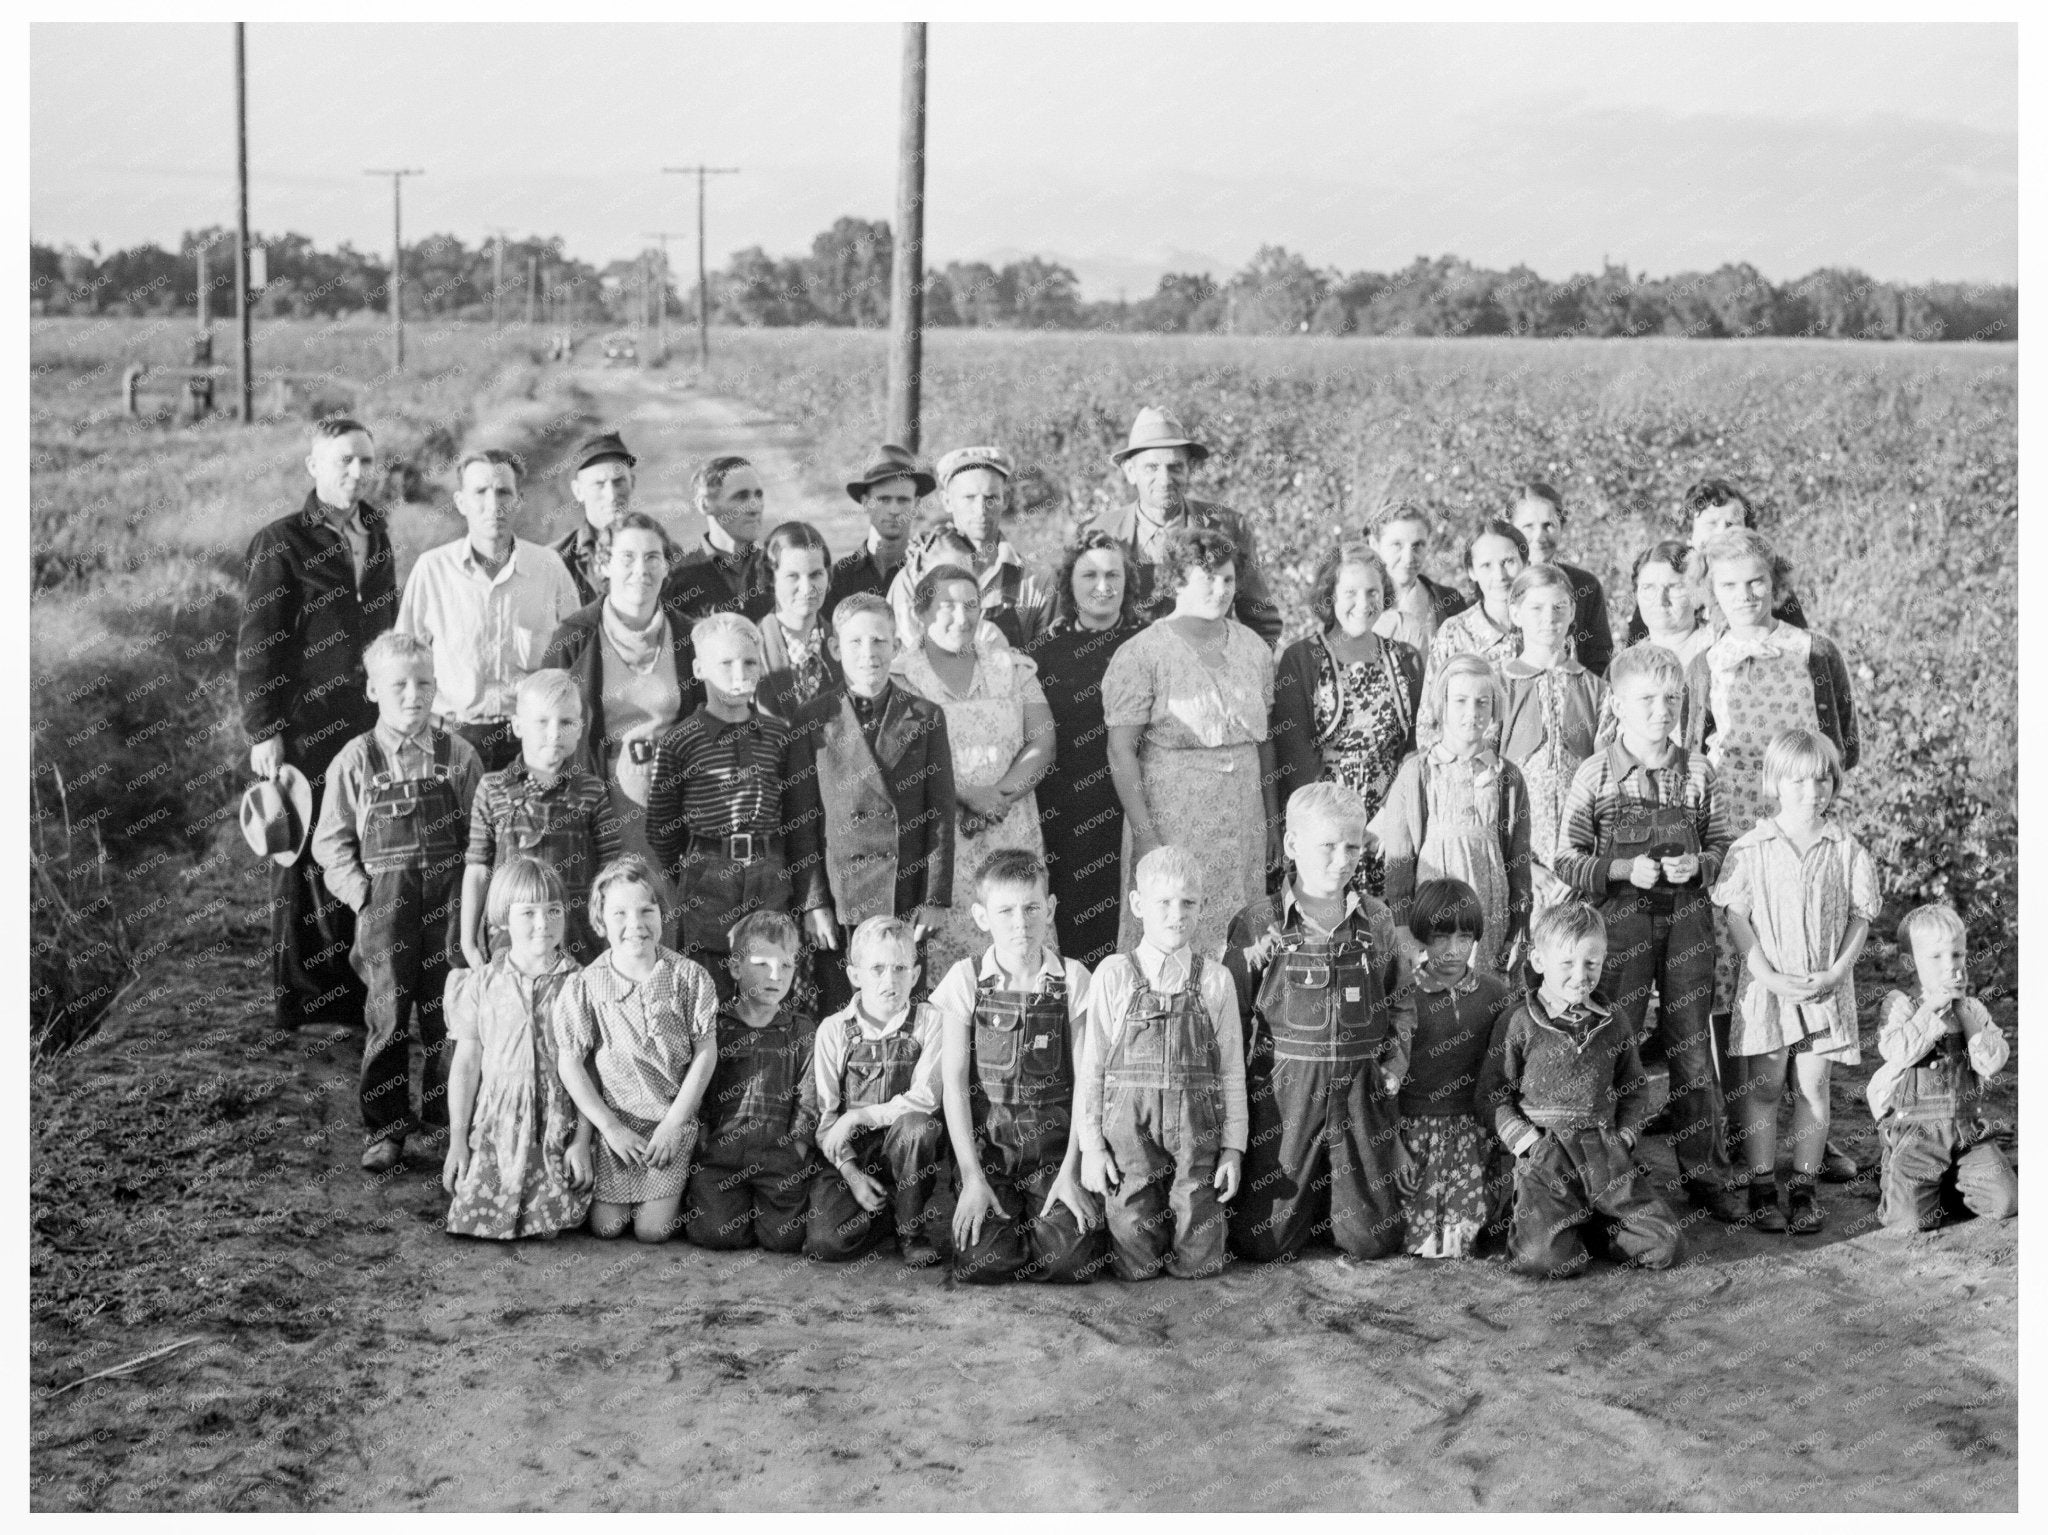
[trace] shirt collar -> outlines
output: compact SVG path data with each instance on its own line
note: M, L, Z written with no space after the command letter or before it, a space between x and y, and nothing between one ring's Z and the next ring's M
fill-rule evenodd
M1040 944L1040 961L1034 978L1042 980L1064 978L1064 963L1049 945ZM1000 980L1004 978L1004 972L992 944L983 954L978 971L979 977L984 980Z
M1621 738L1617 736L1607 749L1609 773L1616 783L1625 782L1632 773L1639 771L1647 773L1681 769L1685 766L1685 748L1675 745L1662 768L1651 768L1626 747Z
M1775 816L1761 818L1743 840L1754 842L1766 842L1772 840L1783 840L1789 843L1790 839L1778 822ZM1837 819L1831 815L1823 818L1817 829L1816 840L1838 842L1849 834Z
M1160 947L1149 937L1141 938L1137 946L1137 954L1150 960L1150 971L1155 985L1162 986L1175 979L1184 982L1192 967L1194 952L1192 945L1170 953ZM1139 968L1141 981L1147 973L1147 966L1140 964Z
M707 556L714 562L728 569L738 569L744 567L760 546L753 544L737 546L731 551L723 550L714 545L707 533L701 536L702 547Z
M1582 1014L1586 1025L1585 1033L1588 1038L1612 1017L1611 1008L1595 993L1576 1011ZM1533 1014L1542 1025L1564 1033L1565 1023L1552 1018L1541 997L1540 989L1531 989L1528 994L1528 1001Z
M758 708L750 706L745 720L731 721L722 718L712 712L707 704L700 704L692 714L703 716L703 728L714 741L733 729L750 728L758 732L761 717Z
M1291 875L1283 884L1280 900L1281 915L1284 923L1299 906L1299 894L1295 880ZM1344 895L1344 914L1337 926L1345 926L1361 913L1358 891L1347 886Z
M908 1028L917 1010L917 1005L914 1001L884 1023L877 1024L870 1019L858 998L834 1017L834 1022L851 1018L859 1029L875 1037L883 1037L897 1033Z
M317 491L309 491L302 512L302 520L308 527L326 527L334 530L336 525L330 514L331 510L320 498ZM343 521L351 530L366 533L379 516L374 509L358 497Z
M1439 740L1428 749L1428 759L1439 766L1451 764L1458 760L1454 751L1445 741ZM1481 769L1497 767L1497 755L1491 747L1483 746L1473 755L1472 761Z
M487 578L493 583L510 578L515 572L522 541L515 537L509 549L503 565ZM482 565L478 562L476 549L466 535L460 542L459 561L465 570L480 576L486 575Z
M389 753L395 754L399 750L407 748L430 755L433 749L431 724L424 726L412 735L402 735L387 725L380 719L374 727L377 742Z
M641 986L672 991L676 989L676 979L671 962L681 958L664 946L657 946L655 969L644 982L634 982L620 974L613 965L611 953L608 949L582 971L585 985L599 1000L615 1002L631 994Z

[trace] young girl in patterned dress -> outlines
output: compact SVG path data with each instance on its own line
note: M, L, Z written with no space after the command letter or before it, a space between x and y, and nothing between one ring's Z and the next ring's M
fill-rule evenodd
M1716 770L1716 784L1731 836L1739 838L1772 810L1762 771L1765 750L1775 737L1787 729L1814 729L1834 743L1845 772L1858 764L1859 745L1846 664L1828 637L1796 626L1775 609L1788 589L1789 566L1754 529L1740 528L1711 537L1699 552L1708 589L1726 624L1725 631L1687 667L1688 749L1703 750ZM1717 910L1716 1031L1724 1039L1741 977L1741 964L1723 915ZM1856 1164L1830 1146L1825 1175L1836 1182L1854 1176Z
M1860 1063L1853 970L1880 902L1875 865L1866 850L1828 813L1841 783L1841 757L1831 740L1813 730L1792 729L1775 736L1766 751L1761 776L1778 801L1778 815L1760 821L1733 843L1711 898L1726 912L1733 943L1747 967L1729 1039L1729 1058L1741 1067L1727 1097L1736 1138L1747 1154L1750 1216L1758 1229L1803 1234L1821 1231L1824 1220L1813 1190L1830 1122L1830 1066ZM1792 1120L1792 1176L1786 1197L1789 1219L1779 1211L1775 1173L1777 1113L1789 1056L1796 1078Z
M1486 973L1503 974L1523 945L1531 910L1530 819L1527 789L1520 770L1489 744L1498 727L1504 695L1495 667L1476 655L1461 655L1450 659L1433 680L1432 702L1443 723L1442 740L1405 760L1371 829L1386 860L1386 898L1398 923L1409 919L1411 899L1419 881L1446 878L1462 880L1475 891L1485 918L1473 962Z
M578 1112L559 1076L549 1018L558 993L577 969L563 948L567 907L563 885L554 869L535 859L519 855L503 862L492 872L486 896L487 922L507 934L508 947L486 966L453 971L447 978L444 1013L454 1052L449 1075L450 1141L442 1182L453 1198L445 1220L450 1233L500 1239L552 1235L580 1224L589 1210L593 1177L590 1120Z
M1568 889L1550 868L1563 827L1563 804L1578 766L1594 751L1606 696L1606 684L1571 656L1575 596L1569 578L1559 566L1538 563L1519 573L1511 587L1510 612L1521 639L1520 655L1499 663L1507 702L1501 740L1501 753L1520 767L1530 793L1532 888L1535 910L1571 897Z
M564 1087L598 1132L591 1231L600 1238L617 1237L630 1225L640 1242L664 1241L675 1227L698 1129L697 1113L715 1066L717 997L713 981L700 965L660 944L664 913L656 875L647 860L631 854L606 865L593 884L589 909L602 924L609 948L561 989L552 1017Z
M1475 1084L1495 1026L1514 998L1505 981L1472 968L1471 959L1486 925L1481 903L1469 884L1454 880L1429 880L1417 888L1409 916L1409 931L1425 951L1415 977L1417 1025L1398 1102L1408 1165L1403 1184L1407 1252L1421 1258L1469 1257L1482 1231L1505 1207L1498 1176L1499 1144L1477 1108Z

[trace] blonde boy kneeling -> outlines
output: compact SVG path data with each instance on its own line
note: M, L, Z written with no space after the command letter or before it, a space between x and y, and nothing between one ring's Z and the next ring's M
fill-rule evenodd
M1235 987L1220 960L1206 959L1191 947L1202 899L1200 864L1188 850L1171 845L1155 849L1139 863L1130 901L1144 934L1132 953L1109 956L1094 976L1088 997L1078 1100L1084 1188L1103 1197L1118 1272L1127 1279L1208 1277L1223 1268L1226 1227L1224 1205L1237 1194L1247 1126L1243 1049Z

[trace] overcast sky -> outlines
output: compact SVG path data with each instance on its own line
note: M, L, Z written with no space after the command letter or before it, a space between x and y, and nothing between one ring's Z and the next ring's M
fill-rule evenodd
M2011 26L985 26L931 26L927 248L931 262L1044 253L1076 268L1090 297L1142 296L1164 269L1229 271L1272 242L1327 268L1388 270L1439 252L1559 278L1610 258L1655 275L1746 260L1780 281L1823 265L1854 265L1881 279L2017 281L2017 33ZM390 183L363 177L364 167L423 166L405 188L407 234L561 234L574 254L599 261L634 253L653 230L692 231L695 183L659 168L701 160L742 169L711 186L709 248L714 265L744 245L795 254L840 213L892 219L900 34L896 26L254 26L249 27L252 224L381 249L390 243ZM38 25L31 30L31 232L43 241L122 246L233 218L232 34L229 25Z

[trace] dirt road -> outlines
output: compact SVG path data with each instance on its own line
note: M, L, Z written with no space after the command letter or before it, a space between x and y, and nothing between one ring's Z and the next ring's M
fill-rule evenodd
M791 1259L600 1243L584 1235L511 1247L447 1237L436 1166L375 1180L355 1170L354 1040L272 1034L260 1006L263 875L228 830L223 855L188 883L179 939L90 1046L37 1081L36 1113L76 1115L87 1166L38 1170L40 1197L61 1202L63 1176L128 1189L131 1229L78 1234L52 1260L81 1266L65 1325L37 1327L31 1371L32 1501L37 1508L668 1509L2013 1509L2017 1500L2017 1224L1970 1223L1909 1240L1874 1233L1869 1185L1827 1190L1829 1231L1802 1241L1694 1224L1691 1261L1662 1276L1596 1270L1564 1286L1522 1281L1494 1262L1389 1261L1349 1274L1326 1255L1204 1282L982 1292L881 1259L838 1271ZM830 515L835 549L853 526L793 430L632 374L594 374L585 387L643 457L640 500L684 536L687 468L728 446L762 464L772 513ZM52 1395L58 1386L188 1335L201 1341L139 1372ZM1853 1081L1837 1087L1839 1135L1867 1155L1872 1137ZM1676 1182L1668 1149L1653 1137L1647 1155L1661 1181Z

